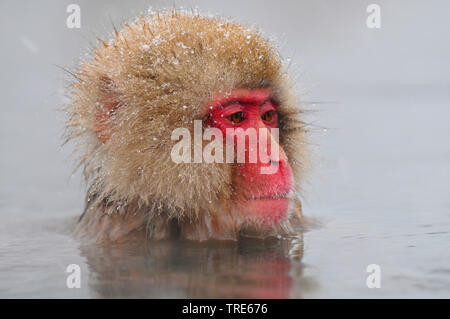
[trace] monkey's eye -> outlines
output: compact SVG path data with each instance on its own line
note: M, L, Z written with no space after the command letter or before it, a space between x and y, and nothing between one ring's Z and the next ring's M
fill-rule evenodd
M268 111L264 113L261 117L262 120L267 122L271 122L274 119L275 111L271 110L272 111Z
M227 115L227 119L231 121L233 124L237 124L242 122L245 118L244 113L242 112L236 112L232 114L228 116Z

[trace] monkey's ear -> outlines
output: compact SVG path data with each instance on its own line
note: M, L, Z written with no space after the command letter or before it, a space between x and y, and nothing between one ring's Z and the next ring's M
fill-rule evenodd
M98 138L104 143L111 137L112 131L111 123L111 119L115 113L119 105L119 95L115 89L113 81L109 77L105 76L101 76L100 79L98 100L96 104L96 109L94 127Z

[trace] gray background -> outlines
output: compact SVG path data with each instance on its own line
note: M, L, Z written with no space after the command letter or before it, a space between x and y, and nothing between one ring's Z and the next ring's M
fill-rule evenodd
M73 69L99 36L104 38L112 32L111 19L117 26L148 8L163 8L173 4L229 17L258 27L278 42L282 56L292 60L289 71L296 77L302 99L319 103L307 106L314 111L308 120L315 125L312 132L314 167L305 185L305 214L322 225L306 234L305 276L313 278L320 288L302 292L305 297L396 297L401 296L450 297L450 124L450 1L376 1L381 7L382 29L368 29L366 8L372 1L155 1L4 1L0 3L1 67L0 89L2 101L0 109L0 296L91 296L88 290L57 290L61 285L48 280L57 271L63 277L65 264L76 262L84 264L73 241L61 233L55 234L61 221L79 214L83 206L84 187L80 172L72 173L75 161L70 155L71 147L61 148L65 114L60 110L65 101L66 74L57 66ZM383 272L383 289L369 290L365 285L365 267L372 263L380 264ZM67 29L66 24L66 5L74 2L81 6L82 29ZM33 247L37 242L44 243L39 248Z

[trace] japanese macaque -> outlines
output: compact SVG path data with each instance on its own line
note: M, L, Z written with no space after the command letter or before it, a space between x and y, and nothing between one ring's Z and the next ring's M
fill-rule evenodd
M305 169L305 132L301 109L296 100L293 88L275 48L255 30L224 19L183 12L175 11L145 15L125 26L108 42L102 42L95 51L91 60L84 62L75 77L71 92L72 103L66 107L70 116L67 124L68 138L77 140L88 188L85 210L76 229L77 235L100 241L120 242L145 235L147 239L163 239L175 236L197 241L212 239L225 240L236 240L241 236L254 236L259 237L296 235L302 220L299 192ZM268 129L266 143L258 144L268 149L276 146L278 157L267 151L268 159L264 160L237 162L175 162L171 156L172 149L178 141L171 138L174 129L185 128L194 136L194 123L201 120L202 129L215 128L223 132L223 144L228 137L227 128L243 128L231 138L238 139L248 128L261 129L278 128L278 139ZM252 145L244 135L246 158ZM262 168L275 167L275 171L269 174L261 174ZM209 144L204 141L201 147L206 148Z

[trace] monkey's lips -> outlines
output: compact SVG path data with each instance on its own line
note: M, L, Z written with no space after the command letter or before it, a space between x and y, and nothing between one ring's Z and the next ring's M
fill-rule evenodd
M246 213L256 217L261 218L264 224L269 225L273 225L281 220L286 217L289 203L289 199L285 193L279 194L272 194L248 198L243 204L245 209Z
M274 200L287 199L287 194L283 193L279 194L272 194L260 196L254 196L246 199L248 200L246 201L250 201L267 200Z

